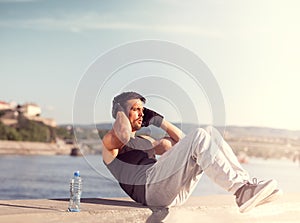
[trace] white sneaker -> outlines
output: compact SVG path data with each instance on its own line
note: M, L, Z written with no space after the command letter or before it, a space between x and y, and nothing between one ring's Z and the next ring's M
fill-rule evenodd
M267 203L272 202L278 199L283 195L283 191L280 189L275 189L271 194L256 205L257 206L262 205Z
M253 183L248 182L243 186L237 190L235 194L236 198L236 202L239 208L240 212L244 213L245 212L249 211L260 203L262 204L263 200L270 196L274 191L277 187L277 183L275 180L263 181L257 183L257 178L253 178Z

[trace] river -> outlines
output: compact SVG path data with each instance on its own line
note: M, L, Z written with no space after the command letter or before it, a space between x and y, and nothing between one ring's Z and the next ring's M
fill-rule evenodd
M2 155L0 158L0 199L22 199L57 198L65 198L69 196L69 181L74 171L79 170L83 179L83 192L82 197L122 197L126 196L117 183L112 177L103 164L101 156L94 155L82 157L60 156L24 156ZM285 193L300 192L300 167L295 163L289 160L265 160L254 158L248 163L242 165L249 171L250 175L259 179L267 179L272 178L276 179ZM193 196L199 196L215 194L227 194L223 190L213 183L204 175L193 193Z

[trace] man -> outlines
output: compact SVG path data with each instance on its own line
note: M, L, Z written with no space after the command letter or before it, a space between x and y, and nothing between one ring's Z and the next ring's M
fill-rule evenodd
M217 130L212 127L204 129L199 128L185 136L182 131L168 121L161 115L143 106L147 99L135 92L124 92L114 98L113 103L112 115L115 119L112 129L103 137L103 160L107 167L117 180L124 191L135 201L151 207L170 207L184 203L191 194L203 173L205 173L212 180L227 191L235 195L240 212L244 212L248 211L254 207L274 200L282 192L277 189L277 184L275 180L264 181L258 183L256 179L251 183L247 172L241 166L229 145L223 139ZM153 125L162 129L167 133L168 137L157 140L144 136L138 136L135 134L140 128ZM156 154L161 155L159 159L155 159Z

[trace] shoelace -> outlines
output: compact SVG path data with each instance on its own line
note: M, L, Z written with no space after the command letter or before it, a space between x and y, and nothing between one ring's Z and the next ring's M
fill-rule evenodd
M248 181L244 181L245 185L247 185L251 187L251 188L256 186L261 183L263 183L263 181L258 181L257 178L253 177L255 178L252 178L252 182ZM244 193L243 187L240 188L240 189L236 191L235 196L238 197L242 194Z
M253 177L255 178L252 178L252 182L249 181L245 181L245 184L249 185L253 185L256 186L261 183L263 183L263 181L258 181L257 178Z

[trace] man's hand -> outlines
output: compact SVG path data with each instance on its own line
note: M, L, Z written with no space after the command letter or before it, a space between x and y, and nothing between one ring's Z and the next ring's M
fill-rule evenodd
M152 124L153 125L159 127L160 127L164 118L163 116L152 110L148 109L145 107L144 106L143 115L144 113L142 124L143 127L146 127Z

